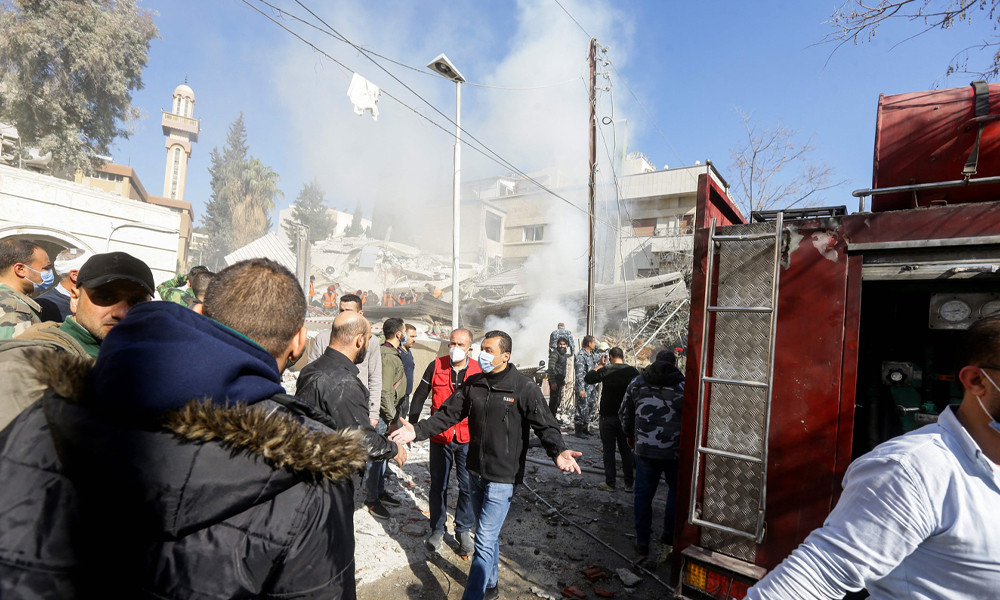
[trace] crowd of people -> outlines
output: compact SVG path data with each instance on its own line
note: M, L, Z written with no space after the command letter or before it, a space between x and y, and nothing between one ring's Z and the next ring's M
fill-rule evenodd
M625 352L586 335L577 350L572 334L561 322L549 339L548 403L539 385L512 366L513 340L504 330L487 331L473 354L473 333L464 327L450 332L447 354L433 359L417 381L412 350L418 330L397 317L385 318L376 337L359 294L340 294L332 325L309 342L305 321L308 297L291 272L268 258L245 260L214 273L200 266L155 287L150 267L128 253L65 250L52 262L43 247L27 240L0 240L0 502L0 597L156 597L161 598L314 597L355 598L354 485L362 476L366 508L375 519L389 519L400 502L383 487L388 460L403 466L413 441L429 440L429 551L439 550L446 535L449 481L454 467L459 486L452 531L460 555L472 556L463 599L499 598L500 533L523 473L532 431L557 469L580 474L579 452L568 448L558 421L570 363L574 369L571 415L576 437L587 438L596 419L605 464L601 493L617 491L619 455L624 490L633 494L636 553L648 555L653 534L653 500L661 480L668 486L660 539L663 551L671 552L684 385L674 350L661 350L643 371L626 363ZM960 409L944 413L940 422L884 444L850 467L845 493L825 525L750 592L753 598L837 597L826 592L867 587L889 593L914 585L910 570L939 573L973 568L987 577L959 585L970 599L996 578L996 560L970 562L996 539L996 527L977 520L997 498L999 387L989 373L1000 360L1000 321L992 319L970 327L961 381L966 392ZM284 392L280 374L309 350L294 396ZM921 597L947 597L947 584L921 587ZM970 512L949 511L956 494Z

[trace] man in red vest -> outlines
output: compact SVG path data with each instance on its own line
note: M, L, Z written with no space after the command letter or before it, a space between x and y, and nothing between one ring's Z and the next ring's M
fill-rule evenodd
M466 466L469 439L468 419L430 438L429 468L431 475L431 485L429 493L430 525L431 533L426 542L429 549L437 551L442 544L447 518L447 491L452 464L454 463L458 479L459 495L456 505L454 530L460 556L467 556L473 551L473 542L470 531L475 521L470 494L469 476ZM478 363L469 360L468 354L472 341L472 333L466 329L456 329L451 334L449 344L449 355L436 358L426 369L419 385L413 395L409 415L410 422L418 422L426 397L431 394L431 415L460 387L470 375L481 372Z

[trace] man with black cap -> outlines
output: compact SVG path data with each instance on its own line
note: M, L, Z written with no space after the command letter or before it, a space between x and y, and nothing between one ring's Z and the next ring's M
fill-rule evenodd
M684 377L676 367L673 350L663 350L658 353L654 362L629 384L618 414L629 446L635 450L636 476L635 480L634 511L636 535L635 550L641 557L648 554L652 526L652 504L660 479L664 478L668 486L661 542L663 546L661 555L664 559L672 550L672 546L681 425L681 413L684 391Z
M70 308L73 314L62 323L49 321L33 325L15 339L0 341L0 370L7 375L0 380L0 430L25 408L40 397L44 390L28 367L41 358L40 352L67 352L89 360L96 359L101 344L108 332L137 304L149 300L153 292L153 279L151 271L144 262L124 252L92 255L79 270L75 287L70 292Z

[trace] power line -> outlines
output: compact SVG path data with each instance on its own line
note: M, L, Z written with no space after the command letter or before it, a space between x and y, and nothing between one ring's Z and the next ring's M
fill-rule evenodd
M558 0L554 0L555 2L566 14L580 29L587 37L593 39L594 36L591 36L583 26L579 22Z
M483 147L486 151L461 139L461 142L471 149L477 152L489 160L516 173L542 190L584 214L588 214L588 211L552 190L515 166L464 129L460 129ZM317 16L309 9L296 0L298 4L313 15L344 41L349 44L443 117L454 126L454 121L435 107L428 101L396 77L368 55L367 51L352 43ZM345 70L351 73L355 71L258 8L246 0L240 0L245 4ZM455 134L390 93L383 89L382 93L444 132L454 138ZM603 219L597 219L614 228L616 226ZM257 0L262 3L271 6L264 0ZM496 157L490 156L488 152Z
M330 31L316 25L266 0L256 0L277 12L318 31L323 34L353 46L350 41L339 34ZM561 86L576 81L576 77L564 81L532 87L513 87L497 86L471 82L465 82L466 85L484 88L517 91L529 91ZM365 52L399 66L428 77L436 78L450 81L444 76L432 71L412 66L366 48Z
M499 155L488 146L441 111L429 101L406 84L371 57L368 52L346 38L309 8L300 0L295 0L295 2L326 27L358 51L374 64L450 123L464 133L496 158L495 162L513 171L545 191L574 208L586 214L587 210L575 204L536 180ZM397 102L402 102L391 96ZM470 149L476 146L469 145ZM449 135L455 136L449 132Z

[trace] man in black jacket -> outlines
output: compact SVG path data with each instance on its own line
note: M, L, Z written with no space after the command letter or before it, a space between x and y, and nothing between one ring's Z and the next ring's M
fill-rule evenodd
M511 336L501 330L485 333L478 362L483 372L471 376L430 418L413 425L401 419L401 426L389 438L400 443L426 439L468 418L470 442L467 464L469 472L476 529L473 558L463 600L479 600L498 597L499 535L513 496L515 486L522 482L530 432L534 430L546 452L562 471L581 473L576 459L581 453L566 449L558 425L546 406L540 390L534 382L509 365L512 348Z
M625 364L623 350L617 346L609 350L607 357L601 359L596 367L585 375L585 383L593 385L603 382L599 411L599 431L602 444L605 479L598 487L606 491L614 491L616 486L615 446L622 458L622 466L625 492L633 492L634 473L633 454L628 445L618 413L628 386L640 373L635 367Z
M210 286L204 303L192 310L170 302L139 303L107 336L93 369L67 354L52 354L35 369L40 380L51 387L41 399L23 412L0 435L0 598L247 598L252 597L355 598L352 475L364 464L366 453L357 432L335 432L287 407L294 403L280 386L280 372L302 354L306 344L305 297L293 274L273 260L253 259L227 267Z
M388 440L385 436L377 434L369 419L369 393L358 377L358 365L366 358L371 334L370 324L365 317L356 312L344 311L337 316L332 325L330 343L321 356L301 370L297 383L296 396L305 403L320 410L327 418L319 419L333 429L355 428L361 430L370 461L394 459L401 466L405 463L407 453L404 447Z

